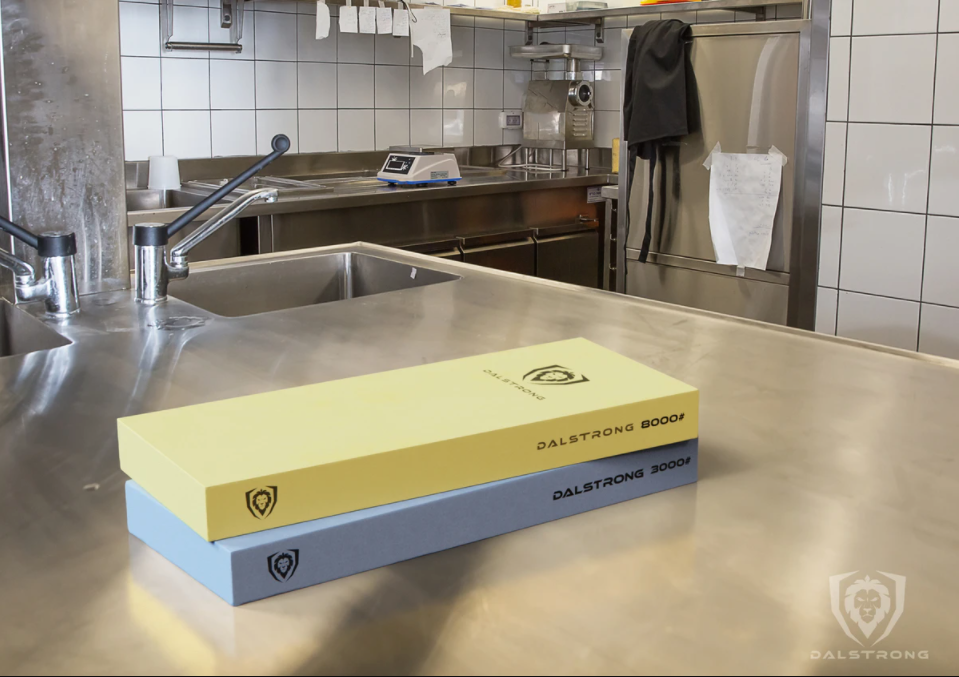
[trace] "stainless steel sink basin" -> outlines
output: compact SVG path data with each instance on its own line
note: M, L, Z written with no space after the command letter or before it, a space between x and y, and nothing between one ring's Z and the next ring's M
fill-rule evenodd
M195 266L186 280L171 282L169 295L214 314L227 317L239 317L278 311L404 290L457 280L459 276L360 253L342 252L338 253L269 259L250 262L201 265Z
M4 300L0 299L0 358L52 349L70 345L70 341L48 327L39 320Z
M207 196L210 192L195 192L180 190L165 190L133 189L127 191L127 212L150 211L165 209L186 208L194 206Z

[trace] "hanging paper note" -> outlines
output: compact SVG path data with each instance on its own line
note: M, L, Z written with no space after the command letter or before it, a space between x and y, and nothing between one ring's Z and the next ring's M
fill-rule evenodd
M341 33L357 33L359 25L357 9L350 4L350 0L347 0L347 4L340 8L339 23L339 29Z
M364 0L364 6L359 8L358 19L360 33L369 34L376 34L376 10L368 5L368 0Z
M704 165L710 172L709 216L710 228L717 263L745 268L766 269L771 245L773 228L780 197L783 167L787 158L774 146L768 154L737 154L723 153L718 143Z
M383 0L379 0L379 8L376 8L376 18L377 34L392 34L393 30L393 13L391 9L386 7Z
M403 9L396 9L393 14L392 32L394 37L402 37L409 36L409 15L407 10Z
M329 8L324 0L318 0L317 4L316 21L316 39L318 40L327 38L329 34L331 18Z
M413 20L410 26L413 45L419 47L423 56L423 74L427 73L438 67L449 65L452 60L452 49L450 23L450 11L445 9L418 9L413 11Z

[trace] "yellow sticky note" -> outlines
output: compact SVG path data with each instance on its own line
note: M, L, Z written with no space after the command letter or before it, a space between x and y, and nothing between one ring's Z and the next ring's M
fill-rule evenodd
M692 439L698 437L698 390L586 340L575 339L120 419L118 423L121 469L199 534L211 541Z

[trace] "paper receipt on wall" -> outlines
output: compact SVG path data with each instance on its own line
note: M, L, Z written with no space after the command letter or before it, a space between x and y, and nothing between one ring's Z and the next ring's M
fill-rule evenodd
M359 32L365 34L376 34L376 9L368 6L362 6L358 8L358 18Z
M771 246L773 229L780 199L783 169L787 159L775 146L767 154L747 154L723 153L719 143L703 165L710 171L709 214L710 229L717 262L723 265L734 265L741 270L745 268L766 269Z
M407 10L403 9L397 9L393 11L392 26L392 33L394 37L404 37L409 36L409 15ZM411 46L411 56L412 54L412 44Z
M316 31L315 38L316 40L326 39L329 35L331 14L325 0L318 0L317 5Z
M339 23L339 29L341 33L358 33L359 29L358 8L348 4L340 8Z
M423 74L427 73L438 67L450 65L453 55L450 22L450 11L446 9L414 9L410 27L412 44L420 48L423 58Z
M376 26L378 34L392 34L393 30L393 10L385 6L382 0L380 2L380 6L376 8Z

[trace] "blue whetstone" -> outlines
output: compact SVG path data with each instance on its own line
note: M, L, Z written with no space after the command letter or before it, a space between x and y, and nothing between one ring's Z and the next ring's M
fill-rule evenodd
M697 481L698 439L686 442L585 463L212 542L203 539L132 480L126 486L129 531L229 603L237 605L425 555L691 483Z

